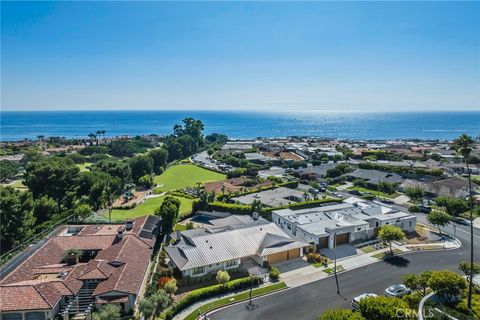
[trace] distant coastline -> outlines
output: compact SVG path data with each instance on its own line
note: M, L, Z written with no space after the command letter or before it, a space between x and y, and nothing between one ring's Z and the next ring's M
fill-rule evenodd
M1 141L10 141L29 139L36 139L37 135L52 136L60 136L68 138L86 138L89 133L104 129L107 136L137 135L156 134L161 135L170 133L172 125L189 116L202 120L205 124L207 133L218 132L226 134L231 138L281 137L292 136L305 136L360 140L405 139L428 139L451 140L463 132L475 137L480 134L480 111L402 112L334 112L330 111L318 112L298 111L294 112L228 111L200 111L196 110L162 111L151 110L135 111L131 110L117 111L101 110L103 111L1 111Z

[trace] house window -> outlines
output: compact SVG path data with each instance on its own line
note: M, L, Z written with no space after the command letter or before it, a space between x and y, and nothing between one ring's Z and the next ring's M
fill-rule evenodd
M29 312L25 314L26 318L24 319L29 320L45 320L45 313L43 312Z
M361 231L361 227L359 227L358 226L357 231Z
M412 221L409 222L409 227L413 226L412 225Z
M291 225L289 224L287 224L287 227L290 231L291 229Z
M280 225L280 218L278 218L278 222Z
M23 318L22 313L9 313L7 314L2 314L1 317L2 320L22 320Z
M193 269L192 274L195 275L196 275L200 274L205 273L205 268L203 265L202 267L198 267Z
M225 262L225 267L227 268L232 267L237 265L237 260L235 259L231 260L229 260Z
M376 227L379 227L379 222L377 220L376 225Z

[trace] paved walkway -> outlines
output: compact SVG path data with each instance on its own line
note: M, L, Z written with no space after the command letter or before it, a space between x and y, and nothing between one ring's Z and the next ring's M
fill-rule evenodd
M324 267L315 267L312 265L301 259L280 263L275 266L281 271L280 280L285 282L289 288L303 285L331 276L324 271L324 270L328 268L333 268L333 263L329 264L327 268ZM337 267L342 266L344 270L350 270L365 266L379 261L379 258L375 257L376 255L389 252L389 247L367 253L360 253L356 255L337 259ZM457 239L448 239L442 243L403 245L399 243L392 245L393 250L403 252L408 252L417 250L421 248L425 250L440 249L451 249L459 247L461 244Z
M402 205L407 203L410 199L408 196L404 195L401 195L393 199L393 202L396 204Z
M475 219L474 218L473 224L474 228L479 229L480 231L480 217L479 217Z

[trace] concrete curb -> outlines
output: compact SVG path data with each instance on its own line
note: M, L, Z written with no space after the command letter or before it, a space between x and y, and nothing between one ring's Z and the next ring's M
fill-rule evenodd
M215 312L229 307L235 305L242 303L250 299L248 298L245 299L233 302L227 304L213 309L207 312L200 315L195 319L200 320L201 320L202 316L210 314ZM290 289L290 287L286 287L284 288L276 289L276 290L263 294L252 297L252 301L258 298L260 298L274 294L283 291ZM242 293L244 292L239 292Z

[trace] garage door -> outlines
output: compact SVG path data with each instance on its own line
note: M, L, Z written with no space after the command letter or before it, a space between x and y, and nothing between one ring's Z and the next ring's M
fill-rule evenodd
M283 251L285 252L281 252L273 254L267 256L267 260L269 264L273 264L279 262L287 260L287 251Z
M336 235L336 244L337 246L343 244L348 244L349 242L349 233L344 233L346 234L342 234Z
M319 249L326 248L328 248L328 237L322 237L324 238L319 238Z
M288 251L288 260L294 259L300 257L300 249L293 249Z

